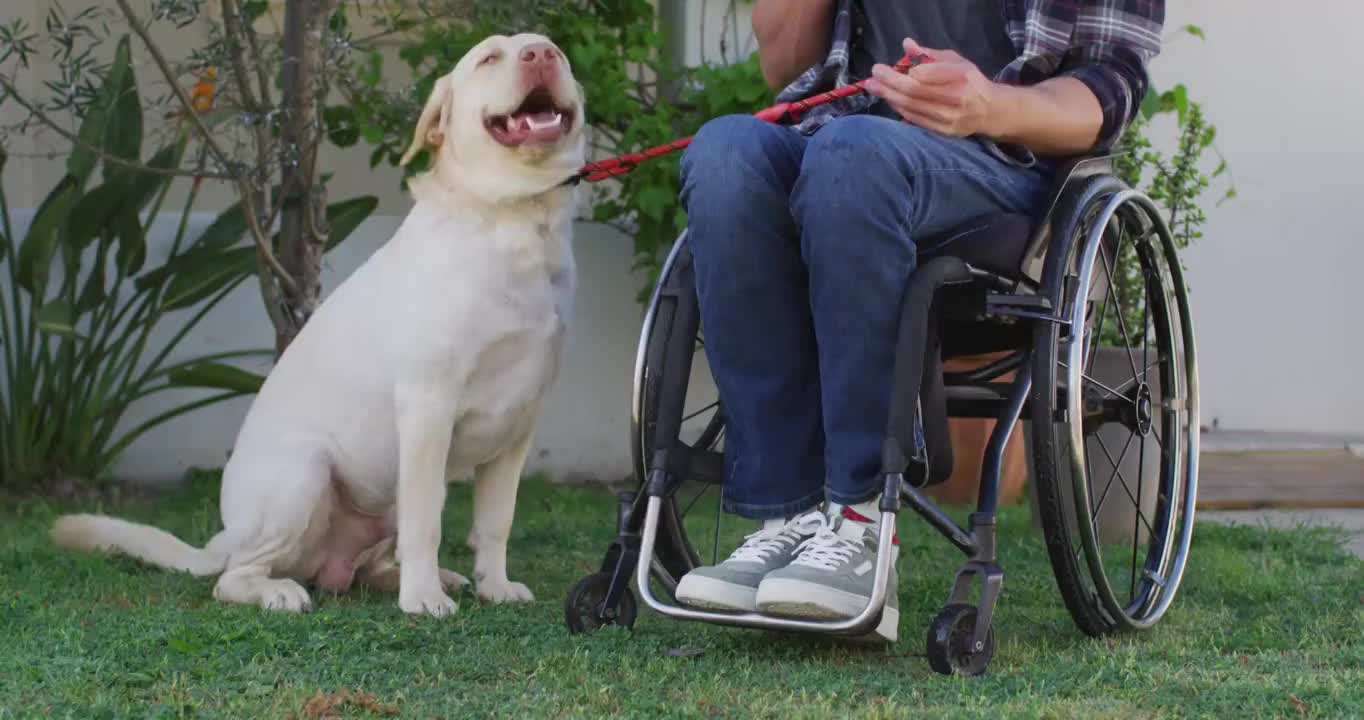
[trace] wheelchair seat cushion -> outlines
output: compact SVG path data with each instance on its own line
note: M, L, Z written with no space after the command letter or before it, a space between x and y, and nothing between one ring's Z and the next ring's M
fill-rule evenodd
M1017 278L1020 274L1022 259L1034 227L1034 218L1028 215L1013 213L994 213L973 218L950 229L924 239L918 243L920 262L942 256L956 257L977 268L1010 278Z

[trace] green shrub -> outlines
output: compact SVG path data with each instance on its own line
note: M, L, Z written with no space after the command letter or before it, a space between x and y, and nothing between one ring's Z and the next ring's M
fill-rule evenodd
M195 178L178 180L191 183L168 258L158 266L147 266L147 234L176 178L156 171L178 168L189 143L189 130L183 127L173 140L143 160L142 111L125 36L91 101L83 110L78 136L84 141L67 158L65 174L40 204L21 239L3 189L0 185L0 262L8 281L0 302L0 487L30 486L59 478L102 479L126 447L147 431L195 409L256 391L262 379L224 361L255 355L273 356L273 349L227 351L171 362L169 358L206 314L255 271L255 246L239 244L247 228L240 204L226 209L197 237L186 237L199 183ZM120 427L127 412L136 402L177 387L210 390L206 396L180 403L131 428ZM372 212L378 200L364 196L329 207L332 246L341 241ZM150 342L155 330L174 329L168 342ZM121 159L132 164L110 163L107 158ZM0 146L0 169L7 158Z

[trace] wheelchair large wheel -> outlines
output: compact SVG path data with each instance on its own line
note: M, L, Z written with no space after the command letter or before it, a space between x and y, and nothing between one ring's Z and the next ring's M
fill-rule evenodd
M1063 199L1056 215L1042 283L1069 324L1037 323L1031 413L1039 512L1058 588L1078 628L1091 635L1150 628L1164 615L1174 598L1186 566L1194 521L1199 433L1198 378L1190 310L1175 243L1155 204L1111 176L1099 175L1081 182Z
M682 576L705 561L714 562L718 556L722 515L718 493L722 479L724 420L712 383L689 381L708 378L702 333L692 330L696 341L689 346L693 354L679 441L683 445L676 492L664 499L651 574L671 593ZM665 262L642 325L635 366L632 409L632 457L640 493L648 477L649 464L656 448L655 439L663 379L668 371L675 372L683 358L673 357L668 344L675 332L689 332L678 327L678 307L684 303L696 304L694 276L685 233L679 237ZM692 534L707 536L700 544L692 544Z

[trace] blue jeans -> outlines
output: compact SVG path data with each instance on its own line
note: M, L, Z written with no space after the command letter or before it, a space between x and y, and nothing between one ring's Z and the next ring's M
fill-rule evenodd
M878 115L856 115L835 119L810 137L746 116L723 116L704 125L681 159L681 202L688 216L688 242L693 254L706 354L726 416L724 509L750 519L786 517L811 509L824 500L849 504L867 501L879 492L880 453L888 415L898 317L908 278L917 265L917 241L981 214L1006 211L1035 212L1047 193L1049 172L1000 159L975 140L950 138Z

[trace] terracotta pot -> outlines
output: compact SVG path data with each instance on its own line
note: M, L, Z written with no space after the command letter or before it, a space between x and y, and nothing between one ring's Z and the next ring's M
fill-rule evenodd
M974 504L977 499L984 452L996 424L994 419L950 418L949 430L954 456L953 472L947 481L926 489L930 496L945 504ZM1029 468L1021 421L1015 425L1004 453L1000 483L999 505L1017 505L1023 498ZM1005 352L954 358L944 361L945 371L960 372L980 367L1000 359L1009 353ZM1011 381L1014 377L1014 371L1000 377L999 382Z

